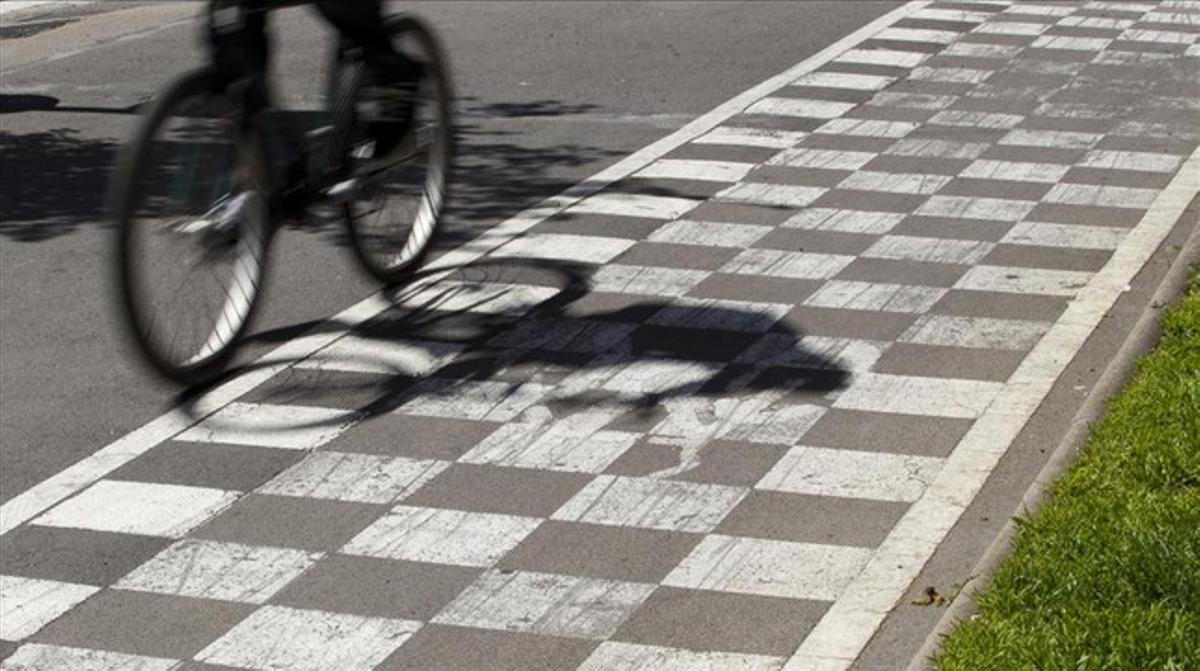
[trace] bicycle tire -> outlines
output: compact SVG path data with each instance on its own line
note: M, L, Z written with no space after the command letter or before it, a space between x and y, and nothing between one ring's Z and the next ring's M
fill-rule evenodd
M134 348L151 370L175 383L190 385L211 381L225 369L256 308L266 273L267 252L273 229L268 210L269 197L267 164L259 138L240 101L229 93L216 93L212 71L203 68L180 76L164 89L143 117L130 142L122 150L110 189L110 207L116 226L116 271L118 306ZM216 281L225 294L210 326L203 326L199 344L175 348L179 335L165 341L161 331L172 327L171 319L158 314L160 282L151 275L181 269L185 274L182 282L162 285L162 290L198 291L209 282L207 277L192 276L201 266L218 259L232 259L228 286ZM202 215L188 213L181 217L169 216L173 202L155 191L160 181L183 187L185 200L208 203L209 209ZM201 156L212 148L212 153L232 157L229 170L202 171ZM227 211L231 224L219 229L211 224L222 200L211 197L225 184ZM180 258L150 259L149 247L160 244L180 250ZM176 147L195 161L168 162L159 155ZM188 119L179 132L181 140L166 140L175 119ZM212 174L215 185L205 197L206 185L199 181ZM215 144L228 133L228 148ZM151 214L142 217L142 206ZM216 278L213 268L204 268ZM214 134L209 127L221 127ZM196 313L185 318L195 321Z
M415 138L428 131L428 148L425 153L426 167L419 181L420 194L407 196L415 203L411 215L400 209L397 202L368 206L361 200L350 203L345 213L354 252L361 265L371 276L387 285L398 284L409 278L422 264L440 231L444 210L453 179L456 137L454 92L450 67L439 39L424 22L412 16L391 17L386 28L396 43L411 39L420 52L417 57L423 66L423 76L418 88L419 103L433 120L426 125L422 120L413 131ZM335 109L335 120L352 109L362 86L361 68L346 67L338 89L354 91L343 109ZM396 220L395 225L369 226L368 214L386 213ZM384 175L376 178L375 194L399 188ZM415 161L399 165L393 170L414 172L419 169Z

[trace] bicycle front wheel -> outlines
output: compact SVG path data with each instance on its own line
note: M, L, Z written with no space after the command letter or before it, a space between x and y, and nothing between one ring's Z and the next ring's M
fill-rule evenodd
M389 20L388 27L396 50L421 65L422 73L412 105L412 123L406 136L391 152L392 156L364 162L354 161L360 185L358 196L348 206L347 216L353 247L364 268L377 279L387 284L395 284L408 278L419 266L431 247L439 228L453 169L455 131L453 93L449 66L439 41L425 24L409 15ZM374 104L369 88L362 85L362 78L350 73L355 109ZM357 150L370 141L360 113L354 116L360 125L356 133ZM352 148L351 154L362 154Z
M266 162L239 100L213 90L211 75L203 69L181 77L163 93L144 118L134 140L125 148L112 186L113 210L118 231L117 268L119 301L137 349L154 370L176 383L193 384L210 380L223 370L249 321L261 289L271 228L269 219Z

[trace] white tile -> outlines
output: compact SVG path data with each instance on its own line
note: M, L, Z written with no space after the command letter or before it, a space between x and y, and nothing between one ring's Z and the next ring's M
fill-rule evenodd
M370 338L349 334L296 364L297 368L359 373L368 373L417 377L425 376L449 362L463 349L462 345L427 341L408 341Z
M953 67L932 67L922 66L913 69L909 75L909 79L921 81L929 81L949 83L966 83L975 84L982 83L994 74L993 70Z
M671 159L660 159L635 174L634 177L684 179L704 181L735 182L743 178L756 165L752 163L705 160Z
M1115 135L1135 137L1152 137L1168 139L1177 139L1181 137L1195 139L1200 133L1195 124L1185 122L1181 123L1164 123L1146 122L1135 120L1125 120L1120 123L1111 134Z
M827 283L803 302L805 306L841 309L907 313L924 313L946 293L946 289L935 287L839 280L834 280Z
M922 9L910 15L909 18L914 19L936 20L958 22L981 22L986 20L991 17L991 13L987 12L953 9L942 9L934 7Z
M866 119L839 118L830 120L813 131L817 134L834 134L852 136L889 138L900 138L906 136L920 125L914 122Z
M1182 161L1182 157L1176 155L1146 152L1099 150L1093 150L1088 153L1079 164L1082 167L1106 169L1139 171L1161 173L1174 173Z
M557 420L547 412L531 421L504 424L461 457L461 462L558 471L600 473L634 444L640 434L602 429L614 419L613 413L602 409L588 409Z
M861 255L866 258L873 258L955 264L974 264L988 254L994 247L994 243L983 241L885 235L878 240Z
M100 590L94 586L4 575L0 575L0 639L8 641L19 641L34 634L44 626Z
M619 626L655 589L657 585L518 571L509 573L487 571L433 619L434 623L496 630L524 632L562 637L603 640L614 634Z
M660 404L667 412L667 416L647 433L653 444L697 448L713 439L724 439L758 444L789 445L811 428L825 413L825 408L817 405L791 403L782 400L779 391L768 391L746 396L713 398L700 396L666 399ZM696 465L685 453L680 459L683 472Z
M1075 11L1076 7L1068 4L1034 3L1030 2L1011 5L1004 10L1007 13L1015 13L1032 15L1055 16L1066 16Z
M949 44L959 37L959 33L952 31L945 31L889 27L873 35L872 39L899 41L907 41L940 44Z
M1141 18L1141 22L1154 23L1174 24L1187 26L1200 27L1200 13L1192 12L1169 12L1156 11L1145 14ZM1200 5L1192 8L1195 9L1200 9Z
M771 158L766 164L771 165L780 165L792 167L829 169L838 170L856 170L875 158L877 154L870 152L861 152L834 150L814 149L803 147L796 147L782 152Z
M412 294L401 296L404 306L413 310L519 316L559 293L559 289L548 287L503 283L483 282L459 282L445 280L429 283ZM592 238L585 236L572 236L566 235L543 241L552 244L589 244ZM506 256L511 248L504 247L504 253L495 256ZM510 251L520 252L522 247L515 247ZM537 241L523 245L535 247ZM627 241L616 240L623 244Z
M400 414L480 421L509 422L531 405L539 401L550 388L539 384L496 381L478 381L431 378L417 384L411 391L413 398L393 411Z
M330 451L316 451L274 478L259 490L266 494L381 504L385 504L402 499L410 495L446 468L449 462Z
M26 643L3 662L2 666L5 671L56 671L68 669L72 671L169 671L181 665L179 660L136 655L109 651L35 643Z
M1133 25L1136 21L1128 19L1088 16L1068 16L1059 21L1058 25L1066 27L1073 27L1099 29L1124 29Z
M698 144L709 144L743 146L748 146L783 149L792 146L805 137L807 133L796 131L788 131L772 129L720 126L691 142Z
M750 275L804 279L827 279L837 274L854 260L855 256L804 252L793 252L769 249L746 249L721 267L720 272Z
M1021 162L990 160L977 160L960 172L960 176L981 179L991 179L1047 183L1056 183L1070 170L1071 166L1051 163Z
M1024 116L1013 114L996 113L968 110L944 110L930 118L929 123L933 124L992 129L1011 129L1023 121Z
M1089 184L1075 184L1057 184L1042 198L1046 202L1116 208L1145 209L1152 204L1160 191L1156 189L1138 188Z
M685 294L711 274L706 271L610 263L600 267L592 276L590 289L593 291L651 296L680 296Z
M883 65L899 67L911 67L915 66L927 58L927 54L918 52L882 49L852 49L833 59L838 62L874 65Z
M1082 8L1087 9L1108 10L1126 12L1140 12L1144 13L1156 9L1156 6L1152 4L1138 3L1130 2L1126 0L1112 0L1110 1L1094 1L1086 3Z
M76 496L65 501L34 520L33 524L168 537L179 537L218 513L238 498L238 493L207 488L149 483L101 480Z
M1117 105L1078 103L1065 103L1045 102L1036 108L1034 114L1038 116L1078 119L1112 119L1125 113L1125 109Z
M845 210L828 208L809 208L791 217L781 225L786 228L792 228L878 235L888 233L907 216L900 213Z
M962 56L978 58L1011 59L1021 51L1021 47L1012 45L958 42L948 46L942 53L951 56Z
M1024 218L1038 203L1035 201L959 196L933 195L916 210L916 214L935 216L1008 222L1015 222Z
M1055 35L1041 35L1030 45L1034 48L1089 51L1101 51L1112 42L1112 38L1098 38Z
M1066 131L1014 129L1000 139L999 144L1004 145L1015 145L1069 149L1089 149L1103 138L1101 134Z
M773 230L770 226L699 221L677 220L663 225L648 237L649 241L718 247L732 247L741 248L748 247Z
M956 282L954 288L1009 293L1068 296L1073 296L1086 286L1092 276L1091 272L982 265L973 267Z
M496 256L508 257L550 259L583 263L600 264L608 262L631 247L636 241L609 237L546 233L540 234L523 235L506 244L496 252ZM629 216L647 216L630 214ZM582 210L574 209L577 213Z
M658 671L776 671L783 666L785 659L780 657L723 652L705 652L611 641L605 641L597 647L578 669L578 671L645 671L651 669Z
M389 559L466 566L487 567L492 565L518 544L540 524L541 520L535 518L400 505L362 531L340 551L346 554L371 556Z
M872 553L870 549L717 535L709 535L662 581L667 586L786 598L831 601L837 599L852 579L862 570Z
M197 660L212 664L244 667L254 669L290 669L300 671L325 671L332 669L351 671L372 669L401 645L421 627L420 622L311 610L304 610L271 605L257 610L195 656Z
M1009 244L1090 249L1115 250L1128 233L1124 228L1031 222L1019 222L1000 241Z
M712 484L701 484L663 480L600 475L553 514L553 519L588 523L702 533L708 533L738 504L748 491L744 488Z
M866 104L874 106L908 108L938 110L945 109L958 100L958 96L950 95L939 95L903 92L881 91L873 96Z
M745 332L763 332L770 328L790 310L792 306L778 303L753 303L745 301L681 297L654 313L646 322L655 325L710 330L719 330Z
M902 139L885 151L886 154L906 156L957 159L975 159L989 148L988 143L966 142L952 140L917 138Z
M1124 41L1150 42L1164 44L1178 44L1191 45L1200 40L1200 33L1139 29L1127 29L1117 38Z
M640 217L656 219L671 219L681 216L698 205L701 201L688 198L626 193L601 193L587 198L567 210L567 212Z
M974 28L973 32L983 34L1014 35L1032 36L1039 35L1049 28L1052 24L1037 22L1025 22L1005 21L1003 22L991 22L982 24Z
M853 372L861 372L870 369L888 348L888 342L861 339L806 335L801 337L779 333L768 333L735 359L735 363L762 367L775 366L821 369L844 369Z
M804 207L824 194L829 189L818 187L753 183L739 183L721 191L714 197L718 201L782 207Z
M804 75L793 81L791 85L798 86L853 89L858 90L878 90L884 88L896 79L888 76L833 72L812 72Z
M307 450L326 444L362 419L362 412L332 408L234 402L229 404L179 436L178 440L195 442L236 444L285 449Z
M835 408L943 417L975 419L983 412L1003 386L1002 383L966 380L933 378L867 373L856 377L850 387L842 391L834 404Z
M203 540L186 539L172 545L118 581L115 588L198 598L261 604L314 564L323 554L285 548L263 547Z
M817 118L835 118L854 108L856 104L852 103L818 100L787 98L766 97L751 105L744 112L748 114L762 114L766 115Z
M822 496L904 502L916 501L940 471L944 460L939 458L874 452L798 446L790 449L755 486L760 489Z
M685 390L693 390L712 378L720 368L716 363L673 359L641 358L632 359L626 355L619 355L602 364L594 363L591 368L579 370L562 381L555 390L555 397L564 398L592 394L599 390L614 392L639 399L655 394L678 394Z
M969 317L942 315L923 315L900 337L900 341L925 345L946 346L969 348L1022 351L1031 349L1051 325L1047 322L980 317Z
M930 174L900 173L892 173L869 171L864 170L853 173L836 186L841 189L929 195L934 193L954 178L950 176Z

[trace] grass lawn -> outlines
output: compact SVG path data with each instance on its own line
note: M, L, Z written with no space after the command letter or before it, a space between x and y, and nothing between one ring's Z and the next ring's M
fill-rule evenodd
M1053 487L1053 496L1034 518L1021 520L1017 546L978 601L980 615L956 629L946 641L936 665L942 670L1023 669L1200 669L1200 272L1193 274L1187 295L1168 312L1160 345L1140 362L1136 374L1108 407L1075 464Z

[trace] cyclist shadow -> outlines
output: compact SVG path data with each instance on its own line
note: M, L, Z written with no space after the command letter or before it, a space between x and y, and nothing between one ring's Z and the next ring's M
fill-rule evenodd
M741 402L762 409L777 403L823 405L848 385L856 362L838 357L835 339L805 337L777 305L650 298L598 290L591 276L595 267L557 261L490 257L435 276L432 270L406 287L385 292L392 306L339 339L339 332L348 326L329 321L307 330L303 337L334 340L327 348L298 361L272 357L230 372L232 378L264 366L289 366L242 399L249 402L341 408L345 411L294 429L358 422L394 413L422 415L430 405L446 408L485 397L500 405L507 398L539 396L533 406L559 420L606 411L628 429L649 432L675 408L698 413L728 413ZM260 333L251 338L261 344L292 340L300 326ZM199 404L205 390L193 390L182 405Z

